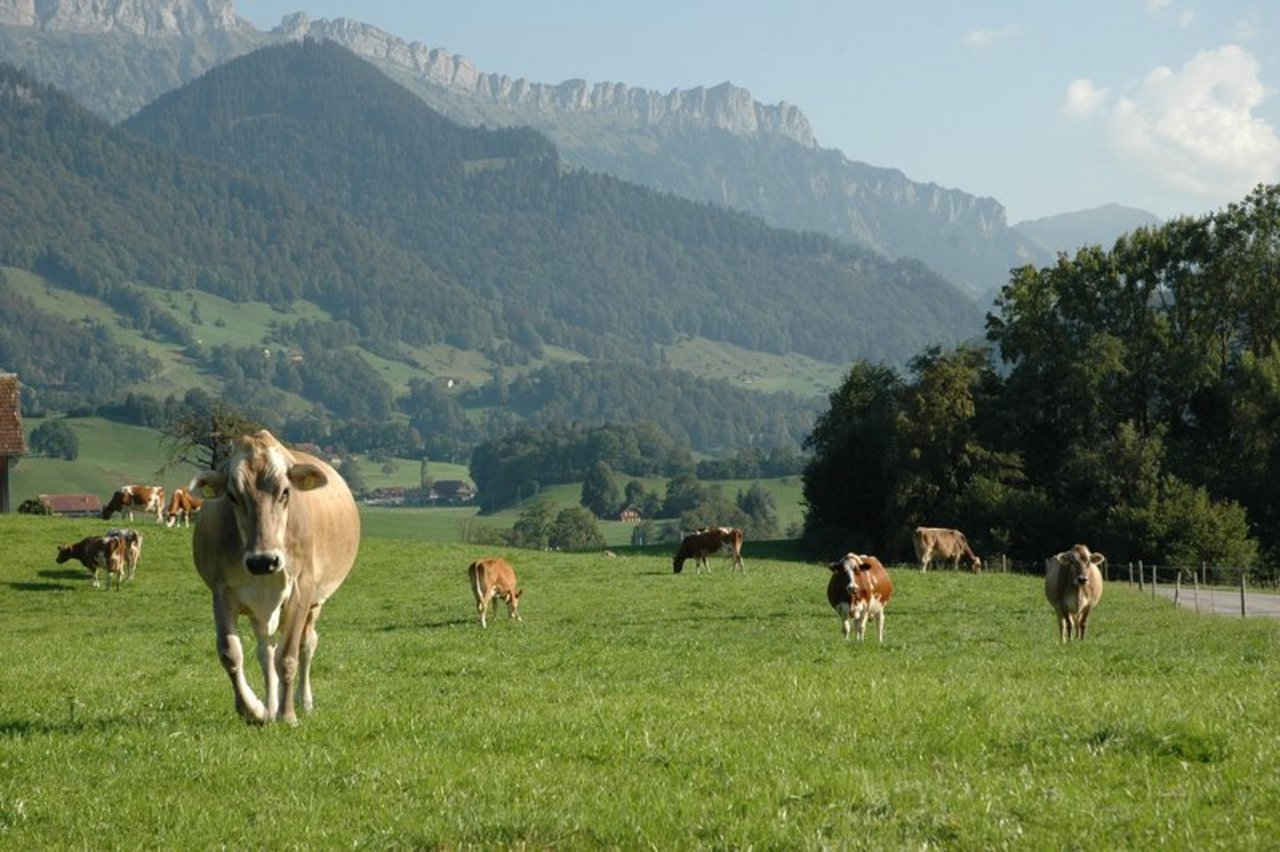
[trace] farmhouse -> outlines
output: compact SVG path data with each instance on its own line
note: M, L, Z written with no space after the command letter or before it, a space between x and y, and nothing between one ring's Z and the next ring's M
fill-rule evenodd
M619 520L625 523L632 523L636 524L641 523L644 519L643 514L637 506L630 504L621 510L618 517Z
M472 503L476 496L476 491L470 484L462 480L441 480L434 483L428 496L430 502L440 504L455 505L464 505Z
M14 459L26 452L25 440L20 413L19 385L16 374L0 374L0 514L9 513L11 509L9 471Z
M100 500L96 494L81 493L83 494L42 494L38 495L39 502L48 508L51 514L66 517L100 517L103 507Z

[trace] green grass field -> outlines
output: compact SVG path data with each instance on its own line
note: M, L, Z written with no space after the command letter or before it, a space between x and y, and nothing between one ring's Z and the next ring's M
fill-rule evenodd
M523 624L497 617L481 632L464 578L465 564L488 551L384 536L368 528L355 571L325 609L315 670L316 711L295 727L248 728L235 716L229 685L216 659L208 595L191 568L188 531L137 524L146 539L137 579L119 592L94 590L79 566L54 564L55 544L102 530L102 522L1 516L0 594L0 846L11 849L445 847L598 848L1276 848L1280 843L1280 714L1276 714L1280 626L1272 620L1195 616L1118 584L1108 585L1086 642L1062 647L1036 577L891 569L898 590L889 608L885 644L845 642L825 600L826 568L789 559L785 545L745 546L746 575L733 575L719 558L711 575L671 575L668 552L581 554L509 552L524 585Z

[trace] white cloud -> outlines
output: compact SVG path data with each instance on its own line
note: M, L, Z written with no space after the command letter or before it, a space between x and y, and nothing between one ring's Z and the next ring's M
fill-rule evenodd
M1173 0L1145 0L1145 5L1148 11L1154 13L1169 7Z
M1178 71L1162 66L1150 71L1135 91L1117 100L1108 113L1108 142L1115 153L1148 172L1160 184L1216 202L1238 199L1260 182L1274 182L1280 175L1280 141L1273 126L1253 112L1267 97L1267 91L1259 76L1259 65L1252 55L1236 44L1198 53ZM1077 95L1081 108L1097 90L1086 80ZM1073 102L1069 87L1067 105Z
M1062 110L1067 116L1078 119L1087 119L1098 113L1103 107L1109 95L1109 89L1096 87L1091 80L1080 78L1072 81L1068 86Z
M996 28L979 28L966 33L963 37L964 43L975 50L985 50L1023 34L1023 28L1017 24L1007 24Z

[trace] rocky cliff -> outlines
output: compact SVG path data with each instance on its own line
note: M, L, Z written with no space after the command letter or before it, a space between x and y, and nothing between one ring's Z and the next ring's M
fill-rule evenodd
M190 36L219 31L229 32L250 29L251 25L236 15L233 0L0 0L0 25L27 27L53 32L94 33L121 32L144 36Z
M564 113L591 113L625 118L650 126L693 126L719 129L738 135L777 134L812 148L815 144L809 122L796 106L785 103L766 105L755 101L748 90L727 83L665 93L632 87L619 83L589 83L581 78L550 85L480 71L465 57L418 42L406 42L377 28L349 19L311 20L302 12L286 17L272 34L288 39L314 38L334 41L360 55L430 84L444 87L463 97L482 99L525 116L536 115L551 117Z

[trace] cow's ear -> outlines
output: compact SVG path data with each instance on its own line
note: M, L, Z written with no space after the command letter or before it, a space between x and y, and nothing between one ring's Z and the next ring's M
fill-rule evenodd
M291 483L300 490L307 491L325 486L328 481L327 475L318 467L310 463L300 462L289 467L288 476Z
M1100 553L1095 552L1090 555L1090 562L1095 565L1100 565L1106 561L1105 556Z
M206 499L214 499L222 496L225 492L228 478L228 474L224 471L207 470L197 475L189 485L188 490L202 494Z

